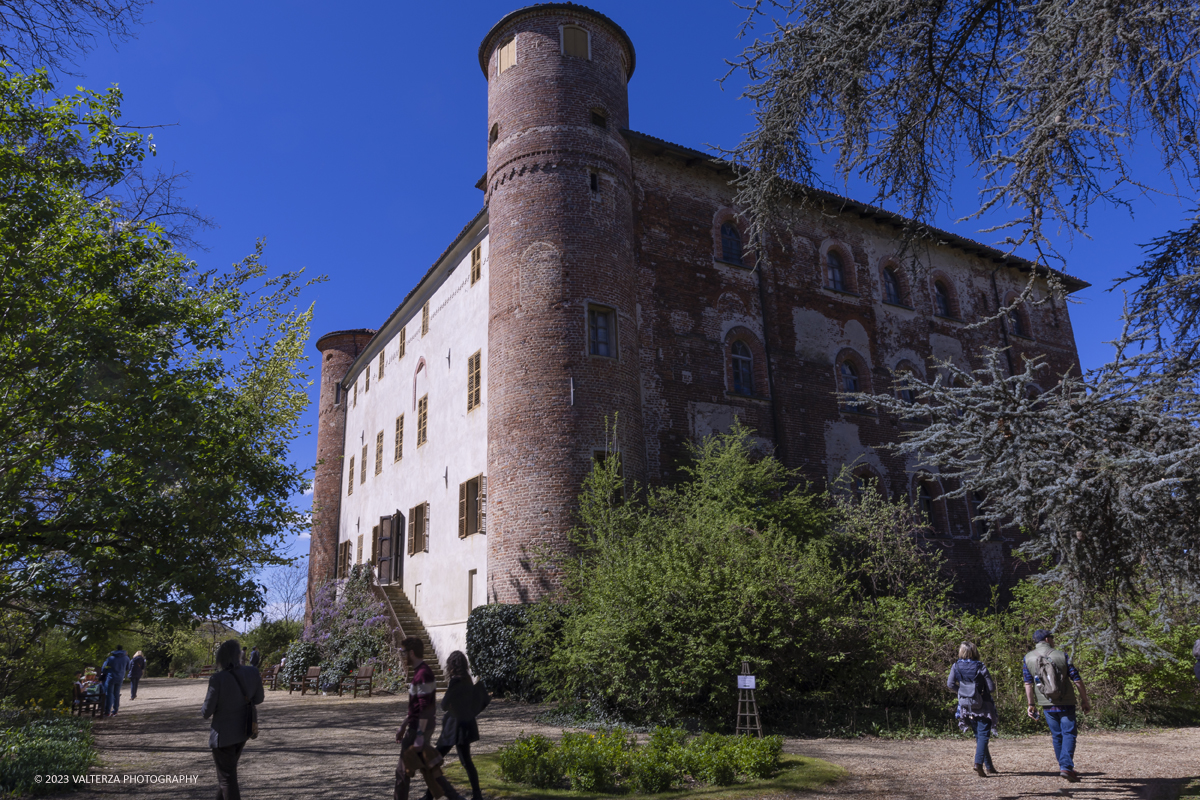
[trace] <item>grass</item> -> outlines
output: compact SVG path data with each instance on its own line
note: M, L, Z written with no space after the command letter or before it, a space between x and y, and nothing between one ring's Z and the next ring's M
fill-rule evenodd
M650 795L627 795L633 797L642 797L670 800L677 798L701 798L705 800L732 800L799 791L809 790L838 780L846 774L843 768L823 760L786 754L781 757L782 768L774 778L744 782L731 786L696 786ZM579 792L563 789L541 789L504 782L500 777L497 754L474 757L484 794L507 800L549 800L557 798L573 800L600 800L622 794ZM461 791L470 786L460 764L456 762L445 769L447 780Z

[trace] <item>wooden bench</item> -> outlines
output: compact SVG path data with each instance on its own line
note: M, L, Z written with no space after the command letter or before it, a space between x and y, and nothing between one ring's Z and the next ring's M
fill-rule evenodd
M262 675L262 681L265 687L274 690L278 688L278 684L280 668L279 665L273 665L266 668Z
M71 708L72 714L82 716L85 712L90 711L92 717L95 717L100 708L101 693L96 693L88 694L79 683L74 683L72 687L72 699Z
M301 691L302 697L310 687L315 693L320 693L320 687L319 681L320 677L320 666L313 666L308 668L306 675L297 680L293 680L289 682L289 695L298 687Z
M199 677L209 677L213 675L216 671L214 665L206 665L201 667Z
M364 665L358 669L357 673L345 677L339 682L338 693L339 697L342 696L343 690L353 691L353 696L357 699L357 693L361 688L365 688L370 698L373 687L373 676L375 668L374 665Z

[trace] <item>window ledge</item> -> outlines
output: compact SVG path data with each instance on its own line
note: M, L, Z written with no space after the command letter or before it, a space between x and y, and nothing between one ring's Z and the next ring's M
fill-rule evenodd
M767 396L743 394L726 390L725 395L727 399L737 399L765 404L770 403L770 398Z
M820 287L825 291L833 294L856 298L860 298L863 296L856 292L845 290L837 289L827 286Z
M729 266L748 271L753 270L753 265L748 264L744 261L740 262L735 262L720 258L714 257L714 263Z
M608 356L596 354L588 353L587 357L590 359L594 359L616 363L619 362L619 357L615 356Z
M865 418L878 419L878 416L875 412L852 409L843 407L840 409L841 413Z
M906 305L902 303L895 303L885 300L884 299L883 304L885 305L910 311L915 311L914 307Z
M934 319L959 324L965 324L964 320L960 318L956 317L949 316L945 316L934 313Z

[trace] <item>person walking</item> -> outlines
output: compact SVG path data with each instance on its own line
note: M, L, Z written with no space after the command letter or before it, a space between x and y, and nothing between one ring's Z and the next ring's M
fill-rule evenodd
M102 670L104 677L104 701L102 717L116 716L119 710L120 696L124 681L129 669L130 661L129 657L122 645L118 644L105 660Z
M258 669L261 662L261 654L256 646L253 646L249 656L249 665Z
M395 775L394 800L408 800L411 780L416 771L421 771L433 797L449 796L453 800L462 800L461 796L446 780L440 771L441 756L432 746L429 740L436 724L436 682L432 671L423 659L425 642L415 637L408 637L401 642L410 671L410 682L407 714L402 725L396 732L395 740L401 744L401 753Z
M1193 647L1192 653L1194 660L1195 658L1194 673L1199 683L1200 681L1200 639L1197 639Z
M961 642L958 652L958 659L952 667L947 682L947 687L958 694L958 702L955 716L962 731L973 733L976 739L974 770L981 778L989 774L998 774L990 754L989 741L998 723L998 717L994 701L995 683L987 668L980 659L976 646L969 642Z
M237 640L229 639L220 646L216 655L218 671L210 677L207 693L201 708L201 716L206 719L212 718L209 741L218 776L218 800L241 800L237 774L238 763L246 742L257 734L257 712L255 707L264 701L264 690L258 670L251 666L241 665L241 647Z
M460 651L454 651L447 658L446 664L448 684L440 705L444 713L436 750L444 757L454 748L471 784L472 790L471 800L482 800L478 773L471 757L470 745L480 739L476 717L491 700L485 687L472 681L466 656ZM428 791L426 797L433 797Z
M146 665L146 660L141 650L137 650L130 662L129 669L129 674L131 682L131 700L136 699L138 686L140 680L144 673Z
M1022 664L1024 684L1028 704L1027 715L1032 719L1037 720L1039 706L1046 719L1061 777L1070 782L1077 782L1081 779L1073 766L1077 735L1076 702L1086 714L1092 708L1081 675L1064 652L1055 648L1053 634L1046 629L1037 629L1033 635L1034 649L1027 653Z

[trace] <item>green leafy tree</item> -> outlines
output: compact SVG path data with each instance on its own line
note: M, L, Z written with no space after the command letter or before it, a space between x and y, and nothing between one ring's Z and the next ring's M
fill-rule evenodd
M307 486L303 472L287 460L308 383L301 354L312 312L291 309L301 287L299 272L266 279L260 250L228 271L203 271L176 250L160 226L130 218L112 195L151 150L141 135L120 128L121 93L115 89L56 97L46 75L0 74L0 431L0 608L34 620L35 632L59 625L83 635L122 620L187 622L195 618L234 618L256 613L264 601L252 575L263 566L284 563L277 544L306 525L289 500Z

